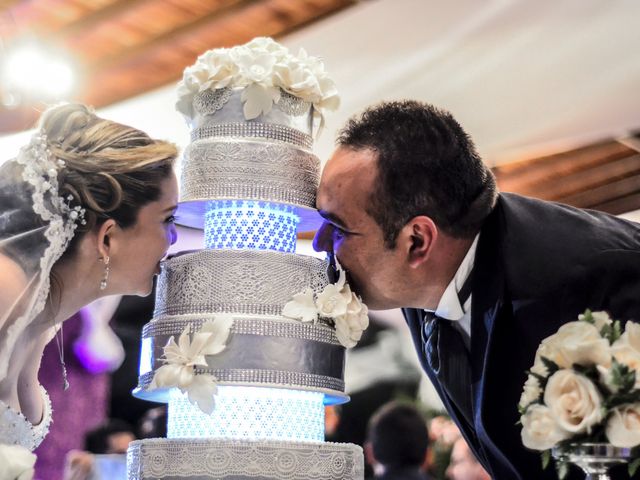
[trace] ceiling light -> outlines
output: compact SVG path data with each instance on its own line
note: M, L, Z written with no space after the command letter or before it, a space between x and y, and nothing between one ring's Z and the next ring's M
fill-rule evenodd
M35 44L31 43L18 46L7 53L2 66L2 90L17 93L21 96L30 98L55 99L62 99L70 94L75 82L74 73L70 63L61 55L43 48Z

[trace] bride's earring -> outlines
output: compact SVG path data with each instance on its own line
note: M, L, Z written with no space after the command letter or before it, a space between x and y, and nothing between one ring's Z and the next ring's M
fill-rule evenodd
M110 270L109 264L110 260L109 256L107 256L100 260L104 262L105 266L103 277L100 283L100 290L104 290L106 289L109 276Z

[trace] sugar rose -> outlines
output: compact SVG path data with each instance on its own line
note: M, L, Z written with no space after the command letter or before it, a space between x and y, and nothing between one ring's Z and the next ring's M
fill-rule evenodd
M571 370L564 369L556 372L549 377L544 394L544 402L550 409L561 427L565 430L572 433L590 433L591 427L600 422L603 418L601 406L602 402L601 396L594 384L586 377Z
M526 414L521 417L521 421L523 426L521 434L522 440L525 447L536 450L546 450L553 447L559 442L569 437L570 433L562 429L558 422L556 421L550 408L544 405L535 404L529 407Z
M32 480L34 473L34 465L37 457L25 447L17 445L4 445L0 444L0 480Z
M640 403L622 405L612 410L612 414L607 423L605 431L607 437L612 445L623 448L631 448L640 445Z

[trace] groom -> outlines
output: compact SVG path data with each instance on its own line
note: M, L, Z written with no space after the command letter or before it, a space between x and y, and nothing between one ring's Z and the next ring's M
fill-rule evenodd
M403 308L420 361L470 446L494 479L533 479L556 478L553 467L542 472L539 454L522 447L517 407L524 382L540 341L587 309L608 311L614 318L640 320L640 226L611 216L497 191L494 176L481 161L470 138L449 113L423 103L408 101L379 104L348 122L337 139L338 148L324 168L316 204L325 221L314 238L314 248L334 254L347 271L352 285L371 309Z

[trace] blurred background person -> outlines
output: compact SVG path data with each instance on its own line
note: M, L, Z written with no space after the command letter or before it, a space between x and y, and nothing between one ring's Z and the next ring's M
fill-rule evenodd
M429 440L428 432L425 420L419 411L413 405L393 401L383 406L374 414L369 423L365 448L365 456L367 460L373 467L375 480L431 480L423 469L426 460Z
M126 453L130 442L137 439L133 429L128 423L118 419L111 419L87 433L85 437L85 451L73 450L67 453L65 461L64 480L126 480L127 476L126 467Z
M490 476L483 468L471 451L468 445L461 436L454 443L449 466L447 469L447 478L451 480L491 480Z

